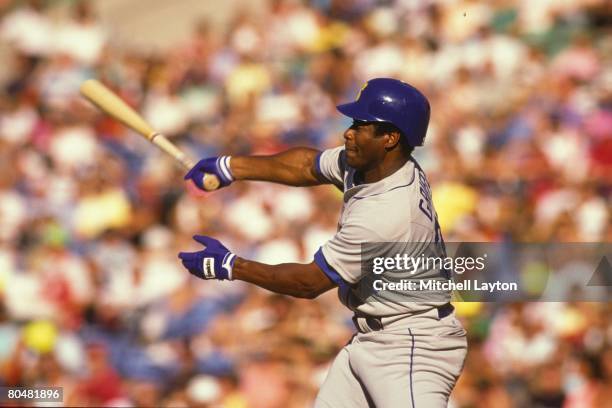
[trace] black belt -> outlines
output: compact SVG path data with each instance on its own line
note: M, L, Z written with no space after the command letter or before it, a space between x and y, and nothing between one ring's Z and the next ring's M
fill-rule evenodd
M455 308L454 307L451 303L447 303L447 304L441 306L437 308L438 312L438 318L441 319L448 316L449 315L453 312Z
M359 332L360 330L357 320L359 317L364 318L367 325L372 331L378 331L384 328L382 321L380 317L366 316L353 316L352 319L353 323ZM451 303L448 303L436 308L438 312L438 318L441 319L450 315L454 311L454 307Z

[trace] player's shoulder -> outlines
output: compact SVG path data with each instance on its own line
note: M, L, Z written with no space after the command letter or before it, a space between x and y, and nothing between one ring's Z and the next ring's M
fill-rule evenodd
M344 169L347 167L346 162L346 152L344 146L337 146L320 151L317 159L320 163L322 161L331 164L335 165L340 168Z

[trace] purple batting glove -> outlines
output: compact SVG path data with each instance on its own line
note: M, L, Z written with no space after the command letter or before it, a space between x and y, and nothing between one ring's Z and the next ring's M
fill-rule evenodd
M202 279L232 280L232 271L236 256L216 239L205 236L195 235L193 239L206 247L205 249L195 252L180 252L178 256L186 269L192 274Z
M199 189L206 191L203 185L204 174L215 175L219 180L220 184L219 188L227 186L234 181L230 168L230 164L231 156L220 156L218 157L211 157L200 160L184 177L185 180L192 180Z

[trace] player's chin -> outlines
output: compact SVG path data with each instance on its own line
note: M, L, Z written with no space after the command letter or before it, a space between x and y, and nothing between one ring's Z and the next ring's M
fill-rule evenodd
M354 168L358 168L360 165L361 161L359 156L357 152L353 150L346 150L346 161L349 166Z

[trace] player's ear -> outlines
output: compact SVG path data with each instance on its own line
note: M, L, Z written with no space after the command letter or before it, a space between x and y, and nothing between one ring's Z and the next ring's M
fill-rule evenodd
M391 150L400 144L400 137L401 136L399 132L392 131L385 134L386 141L385 144L385 149L390 150Z

